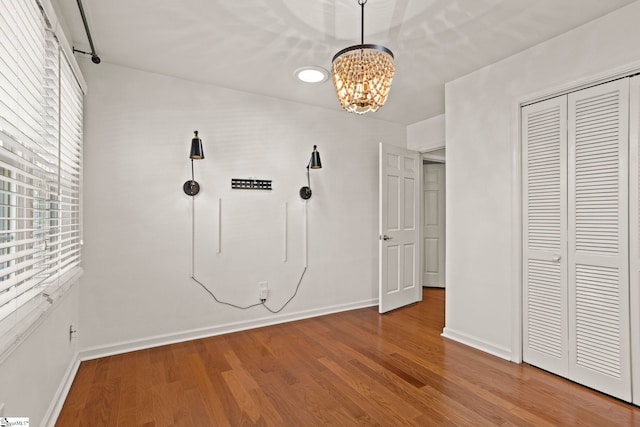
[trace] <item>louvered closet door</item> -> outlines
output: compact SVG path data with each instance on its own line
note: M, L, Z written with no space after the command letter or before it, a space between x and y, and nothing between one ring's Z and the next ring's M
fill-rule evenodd
M630 78L629 145L629 200L630 210L629 226L630 276L629 280L630 288L630 303L631 351L632 357L631 362L633 367L632 374L632 393L633 401L636 405L640 405L640 75Z
M568 328L567 283L567 174L567 116L566 95L522 108L523 174L524 251L523 270L524 274L523 307L523 358L526 362L562 376L568 377Z
M631 399L631 384L629 328L628 231L628 79L624 79L568 94L568 146L569 242L568 282L569 286L569 363L570 379L625 400Z

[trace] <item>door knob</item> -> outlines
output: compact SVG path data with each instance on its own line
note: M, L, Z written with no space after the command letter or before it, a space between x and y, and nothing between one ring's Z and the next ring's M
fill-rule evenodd
M559 262L561 258L561 256L559 255L554 255L551 260L554 262Z
M384 236L383 234L383 240L390 240L393 238L385 234Z

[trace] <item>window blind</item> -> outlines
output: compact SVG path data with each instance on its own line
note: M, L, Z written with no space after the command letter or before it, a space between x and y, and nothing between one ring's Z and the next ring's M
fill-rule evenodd
M66 60L61 62L60 127L59 157L60 218L61 223L60 242L60 272L62 275L80 264L81 232L81 194L83 122L83 93L76 81L70 65Z
M33 313L49 305L46 294L51 294L60 283L61 276L80 264L80 207L82 143L82 92L52 32L47 29L47 23L36 0L3 0L0 4L0 344L12 339L27 327Z

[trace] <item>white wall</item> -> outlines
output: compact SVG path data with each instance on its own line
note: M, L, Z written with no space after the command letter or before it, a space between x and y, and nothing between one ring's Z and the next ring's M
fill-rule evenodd
M192 206L195 202L196 232L196 275L221 298L242 306L258 302L258 281L268 280L271 291L269 303L276 309L293 293L303 266L303 203L297 193L306 182L305 168L314 144L318 145L324 168L310 171L313 194L308 206L309 239L308 244L309 267L296 298L283 312L284 319L374 304L377 299L378 186L377 145L379 141L402 146L406 144L405 128L401 125L173 78L104 63L97 66L84 61L81 65L90 89L85 103L84 276L81 300L83 357L265 324L279 319L260 307L244 311L218 304L190 279ZM195 200L181 192L183 183L190 178L189 148L193 130L200 130L206 158L195 162L196 179L203 188ZM273 191L230 190L230 178L273 179ZM218 197L222 199L222 253L216 254ZM284 202L288 203L288 261L283 261Z
M519 138L517 107L519 102L530 95L602 74L607 71L640 61L640 53L637 42L640 38L640 3L637 2L549 41L454 81L446 84L447 190L447 290L445 335L464 341L508 358L519 352L515 345L519 325L515 322L512 310L517 302L514 293L519 285L517 258L512 256L519 248L511 246L518 231L512 220L517 217L515 196L518 183L514 179L513 149Z
M78 346L77 339L69 340L69 325L78 326L78 297L81 284L77 283L69 289L67 293L54 303L44 319L22 343L12 351L6 359L0 362L0 401L5 403L4 416L29 417L30 425L38 426L48 419L55 406L62 403L54 400L61 395L66 380L73 371Z
M412 150L423 152L432 150L444 147L446 143L445 132L445 115L441 114L407 126L407 147Z

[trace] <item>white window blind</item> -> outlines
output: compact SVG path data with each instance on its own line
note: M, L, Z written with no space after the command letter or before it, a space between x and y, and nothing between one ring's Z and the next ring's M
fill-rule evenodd
M81 230L81 189L83 122L83 93L76 81L71 67L66 60L61 60L60 127L59 156L60 178L59 184L60 192L60 219L61 223L60 244L60 272L62 275L80 264Z
M47 23L36 0L1 0L0 5L0 345L15 339L52 301L46 296L53 293L61 284L61 276L80 264L80 195L82 147L82 92L52 33L47 30Z

